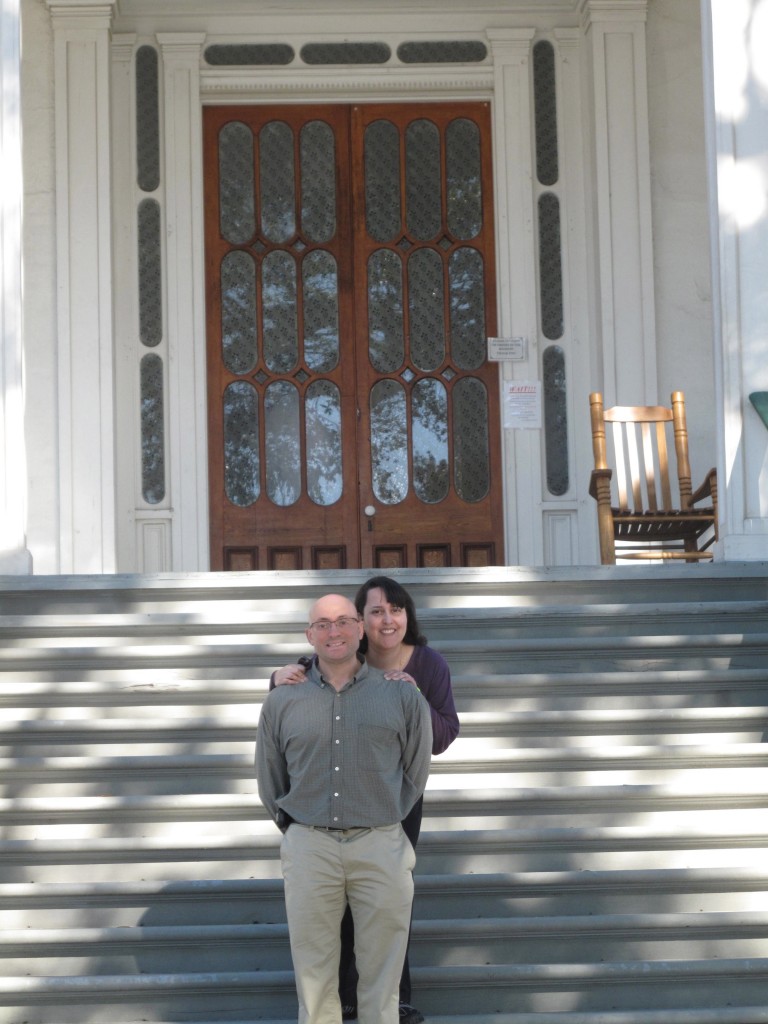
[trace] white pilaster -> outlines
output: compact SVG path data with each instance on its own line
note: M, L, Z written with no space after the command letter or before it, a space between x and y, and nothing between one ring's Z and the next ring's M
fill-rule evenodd
M19 0L5 0L0 11L0 167L2 171L2 187L0 191L0 329L2 333L0 339L0 573L23 574L31 572L31 556L26 547L25 532L27 487L24 424L22 334L22 183L20 73L20 19Z
M600 360L598 384L608 404L650 404L658 401L651 217L650 167L645 32L647 0L582 0L583 28L587 54L586 107L593 110L594 231L597 249L596 284Z
M110 69L109 32L115 0L47 0L54 30L58 310L59 439L61 572L110 573L115 571L115 494L111 198L110 175Z
M531 113L532 109L530 59L534 29L490 29L488 35L494 66L494 94L493 119L499 325L500 336L522 336L528 339L527 360L502 364L504 379L539 379L538 322L536 304L536 255L534 231L535 217L532 178L533 163ZM512 565L537 565L543 563L541 437L540 430L507 430L503 431L503 459L505 486L506 562Z
M768 158L765 141L768 136L768 78L765 55L768 44L768 4L763 0L702 0L703 51L706 89L713 265L713 281L718 431L718 473L720 504L720 536L717 555L726 561L768 560L768 429L748 400L752 391L768 392Z
M173 571L206 570L209 566L206 404L206 385L203 224L202 143L200 84L200 59L205 36L198 33L158 34L163 66L164 156L165 171L168 364L168 418L170 494L173 511L171 554Z

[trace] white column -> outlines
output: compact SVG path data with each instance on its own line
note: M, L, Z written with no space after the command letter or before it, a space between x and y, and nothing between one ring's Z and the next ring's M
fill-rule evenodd
M0 573L23 574L31 572L32 564L25 537L27 483L25 451L23 387L21 242L22 238L22 193L20 70L20 21L19 0L5 0L0 11L0 166L2 170L2 187L0 191L0 270L2 285L0 293L0 442Z
M539 379L539 369L534 198L532 188L531 59L532 29L490 29L488 34L494 65L494 90L493 119L499 327L500 336L520 336L529 339L526 361L501 364L503 379ZM503 458L505 485L506 563L512 565L539 565L543 563L542 517L541 431L505 429L503 433Z
M200 65L204 34L158 34L163 70L166 253L167 289L169 478L173 513L172 538L172 567L174 571L207 571L209 564L207 469L204 247Z
M595 387L601 386L607 404L650 404L658 401L651 214L649 135L646 66L645 27L647 0L582 0L583 27L587 56L587 106L594 110L592 159L595 191L593 214L597 252L596 283L599 359Z
M704 68L706 87L715 316L715 366L719 447L717 464L720 502L720 538L717 555L726 561L768 560L768 430L748 399L751 392L768 392L768 119L768 63L768 3L764 0L702 0Z
M112 295L112 255L110 165L110 65L109 32L115 0L92 1L48 0L54 34L58 313L58 367L61 572L104 573L115 572L115 493Z

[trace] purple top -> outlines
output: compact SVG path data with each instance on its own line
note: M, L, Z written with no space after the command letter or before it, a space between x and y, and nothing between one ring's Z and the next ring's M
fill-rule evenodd
M459 733L459 721L452 692L450 672L447 662L437 651L427 645L415 646L413 652L403 670L413 677L430 706L433 734L432 754L436 755L445 751Z

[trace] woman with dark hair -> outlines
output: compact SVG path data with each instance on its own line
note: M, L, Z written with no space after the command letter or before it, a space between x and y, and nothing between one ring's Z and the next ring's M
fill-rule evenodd
M389 678L409 681L418 688L429 703L433 730L433 754L442 754L459 733L459 723L451 688L450 671L444 658L428 644L419 627L413 600L407 590L395 580L386 576L375 576L364 583L355 594L354 603L363 622L365 632L359 649L370 665L383 671ZM351 913L347 906L341 929L340 983L339 988L343 1020L351 1020L357 1017L356 994L357 974L354 961L354 931ZM400 985L399 1002L400 1024L420 1024L424 1015L411 1005L411 987L408 957L406 953ZM401 824L411 844L416 848L422 820L423 800L419 800ZM297 664L286 666L273 674L270 686L304 681L304 666Z

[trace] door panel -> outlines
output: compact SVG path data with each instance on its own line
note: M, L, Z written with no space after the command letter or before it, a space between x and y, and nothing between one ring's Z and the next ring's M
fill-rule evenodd
M419 106L219 107L204 112L208 350L208 398L212 568L238 570L493 564L502 559L497 369L485 361L485 337L495 331L489 128L486 104Z
M494 256L489 119L487 104L437 104L419 107L404 105L360 105L353 110L354 218L356 268L365 268L365 278L357 284L357 390L360 409L360 497L362 509L361 542L363 565L381 568L495 564L503 560L497 366L486 361L486 337L495 333Z
M349 205L339 199L349 195L348 114L342 107L313 107L309 113L294 108L234 107L205 110L206 261L207 271L209 457L211 520L211 564L214 569L342 568L359 564L356 494L354 363L340 348L353 336Z

